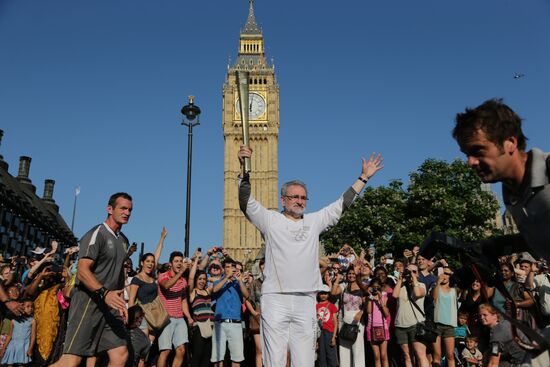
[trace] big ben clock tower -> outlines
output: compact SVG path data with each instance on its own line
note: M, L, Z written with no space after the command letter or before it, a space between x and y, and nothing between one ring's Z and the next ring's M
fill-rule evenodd
M249 14L245 25L240 34L238 57L235 63L228 68L227 78L223 88L223 103L222 122L224 138L224 203L223 222L224 228L223 245L234 259L245 260L253 258L259 250L263 242L259 231L246 220L239 208L237 176L241 172L237 156L239 146L243 144L236 75L236 70L245 70L249 72L249 125L250 145L254 152L251 163L251 183L253 196L267 208L276 210L278 206L278 162L279 106L279 88L275 77L274 66L270 66L266 59L262 32L255 21L253 0L249 0Z

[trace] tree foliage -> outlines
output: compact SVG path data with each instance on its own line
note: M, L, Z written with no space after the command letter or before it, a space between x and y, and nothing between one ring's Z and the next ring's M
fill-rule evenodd
M327 252L336 252L344 243L348 243L356 249L367 247L375 243L378 253L392 252L397 255L404 249L420 243L433 232L442 232L466 240L484 239L496 231L494 219L499 207L498 201L492 193L482 190L481 182L475 173L461 160L456 160L451 163L433 159L428 159L415 171L409 175L410 181L409 186L405 189L401 181L394 180L387 187L367 188L364 193L341 219L338 224L326 231L321 237Z

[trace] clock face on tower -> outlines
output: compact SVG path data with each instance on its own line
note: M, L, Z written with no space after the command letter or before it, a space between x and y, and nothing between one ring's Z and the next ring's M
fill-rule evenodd
M249 119L254 120L258 118L264 114L266 110L266 103L264 98L259 94L251 92L249 95L249 104L248 109L249 115ZM238 98L236 105L236 109L240 112L240 101Z

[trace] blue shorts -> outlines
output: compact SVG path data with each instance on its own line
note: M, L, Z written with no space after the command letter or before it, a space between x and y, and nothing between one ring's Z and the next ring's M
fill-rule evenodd
M212 363L223 361L226 351L226 345L227 343L230 353L230 358L232 362L242 362L244 358L243 329L241 323L234 323L215 321L214 324L212 339L212 350L211 361Z
M188 329L187 324L184 318L170 318L170 322L163 330L161 334L158 339L158 345L160 351L169 349L176 348L189 342L188 337Z

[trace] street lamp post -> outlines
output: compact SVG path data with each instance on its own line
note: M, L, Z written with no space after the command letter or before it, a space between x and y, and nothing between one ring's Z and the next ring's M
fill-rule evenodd
M201 112L200 108L194 104L194 96L189 96L189 103L180 110L183 115L182 124L188 127L188 142L187 177L186 200L186 211L185 234L185 241L184 256L189 258L189 243L190 221L190 210L191 188L191 179L192 157L192 147L193 127L199 125L199 116Z

